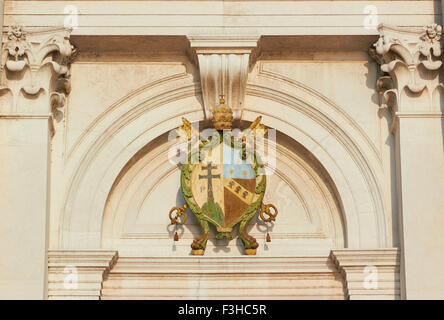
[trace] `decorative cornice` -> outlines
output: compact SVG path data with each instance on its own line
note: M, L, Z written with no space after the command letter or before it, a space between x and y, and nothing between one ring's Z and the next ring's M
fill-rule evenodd
M385 73L377 82L377 89L380 95L380 106L392 108L392 112L401 111L409 111L440 110L440 91L443 87L439 80L439 74L438 70L442 65L442 61L436 58L441 55L441 41L442 27L436 24L431 24L421 30L400 28L383 25L378 26L380 37L370 50L370 54L381 66L381 71Z
M100 299L103 280L116 263L118 259L118 255L117 251L96 249L98 250L48 250L48 299Z
M327 256L308 256L295 257L261 257L257 256L225 257L210 256L202 257L120 257L118 263L110 272L103 286L102 299L181 299L185 298L192 299L280 299L284 298L289 299L344 299L342 280L334 265ZM176 290L183 287L185 290Z
M195 49L198 53L215 51L220 52L221 49L231 50L234 52L249 52L257 47L257 43L259 39L259 36L194 36L188 36L188 39L190 42L191 47Z
M222 274L279 273L330 273L337 272L334 265L327 256L276 257L251 257L247 256L235 257L217 257L210 256L202 258L188 257L151 257L147 258L143 257L120 257L117 265L113 268L112 273L131 273L150 272L150 274L159 273L171 273L200 274L217 273ZM248 268L244 267L248 264Z
M3 45L0 86L0 99L2 103L0 113L23 113L32 112L39 113L52 112L56 120L60 120L60 109L64 106L66 98L70 91L69 76L70 57L75 50L69 41L71 30L58 28L41 32L27 32L20 26L10 26L7 39Z
M383 249L335 249L331 250L330 257L342 275L345 281L347 295L349 299L400 299L399 268L399 248L385 248Z
M202 92L206 116L207 119L212 119L213 110L218 103L220 94L224 94L226 103L233 109L234 119L240 119L244 102L248 73L248 68L250 64L250 57L253 51L257 46L259 38L258 36L243 37L239 36L189 36L190 46L193 52L192 54L197 56L199 67Z

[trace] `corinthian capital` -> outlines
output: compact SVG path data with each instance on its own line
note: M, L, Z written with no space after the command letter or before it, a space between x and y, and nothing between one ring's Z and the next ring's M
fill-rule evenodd
M381 70L385 73L384 77L387 78L387 73L393 81L393 86L384 93L386 97L385 101L389 101L388 95L393 94L396 96L396 111L409 111L440 110L440 92L442 85L439 81L439 70L442 65L442 61L438 58L441 54L441 45L440 41L442 32L442 27L436 24L425 26L422 30L414 29L397 28L384 25L380 25L378 28L380 35L379 39L373 46L374 48L372 52L376 59L381 65Z
M66 29L54 29L37 32L27 32L20 26L9 27L8 35L2 49L1 81L0 86L0 114L48 114L61 107L70 90L69 83L69 70L70 58L73 52L73 47L69 42L70 30Z

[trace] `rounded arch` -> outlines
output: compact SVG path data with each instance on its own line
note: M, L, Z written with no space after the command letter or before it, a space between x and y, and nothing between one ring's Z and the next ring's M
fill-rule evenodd
M277 132L276 137L267 138L263 148L258 148L267 155L277 154L276 165L266 161L273 169L273 173L267 177L267 191L264 199L264 203L272 203L279 208L279 222L271 227L273 246L267 246L266 250L261 250L261 255L296 255L308 250L324 254L331 248L343 248L346 242L344 229L342 208L337 191L329 175L319 162L304 147L283 133ZM125 254L135 251L143 255L167 255L172 253L171 239L175 230L169 223L168 212L172 206L184 206L184 198L178 184L180 173L179 167L169 161L169 156L176 153L176 149L186 150L186 144L180 141L168 141L168 133L164 133L144 146L123 168L110 191L104 210L102 230L102 248L117 249ZM178 228L181 240L181 244L173 248L182 255L191 254L189 245L200 233L200 226L191 214L185 224ZM210 239L205 255L243 254L243 245L238 241L231 241L227 244L216 241L214 233L210 233ZM249 226L251 235L263 244L267 226L256 218ZM243 128L247 128L250 123L243 123Z
M331 176L343 207L347 246L353 248L372 248L385 247L390 237L387 226L389 219L384 208L384 202L381 192L382 169L377 154L359 127L336 106L321 95L296 83L264 74L247 85L243 119L251 121L259 115L263 115L263 123L272 128L277 128L299 143L317 159ZM67 166L69 176L67 189L60 222L59 237L61 248L100 248L102 222L105 205L110 191L120 172L136 153L155 138L179 126L181 115L194 122L204 120L204 115L200 94L200 86L193 81L191 76L181 76L137 91L108 110L97 120L73 152Z

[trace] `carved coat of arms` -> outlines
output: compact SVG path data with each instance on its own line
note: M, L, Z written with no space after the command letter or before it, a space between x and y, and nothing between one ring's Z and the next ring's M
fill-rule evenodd
M202 235L193 241L191 246L193 255L203 255L209 235L211 223L217 230L216 239L231 239L233 227L239 224L239 235L245 247L245 254L254 255L258 246L257 240L246 232L246 226L259 210L264 221L274 221L277 211L274 206L262 204L266 186L266 178L264 167L255 151L247 146L246 139L249 134L254 140L259 134L264 135L267 129L260 123L261 117L257 118L244 134L240 138L235 136L231 130L233 118L231 108L225 105L222 98L220 105L216 107L213 113L213 126L215 130L210 139L197 144L196 148L189 150L187 161L181 167L181 187L186 205L182 208L174 207L170 212L170 218L173 223L180 223L178 218L182 215L186 218L185 209L189 208L196 218L202 229ZM179 128L179 132L191 145L193 136L199 136L193 130L190 123L183 118L184 125ZM275 209L271 213L270 208ZM264 212L268 217L264 217Z

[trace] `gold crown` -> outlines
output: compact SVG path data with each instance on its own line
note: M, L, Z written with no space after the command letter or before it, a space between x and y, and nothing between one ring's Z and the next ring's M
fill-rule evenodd
M213 125L214 129L218 130L231 129L232 127L233 117L232 110L229 106L225 105L225 101L223 97L221 94L220 103L214 110L213 113Z

